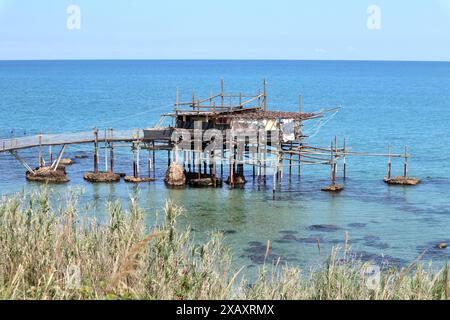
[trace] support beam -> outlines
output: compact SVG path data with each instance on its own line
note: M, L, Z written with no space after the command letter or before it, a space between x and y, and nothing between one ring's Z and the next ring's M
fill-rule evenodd
M35 175L36 173L26 162L25 160L18 155L17 151L9 151L27 170L27 171Z
M54 170L52 171L56 171L62 158L64 152L66 147L66 145L63 145L58 155L56 162L53 163L51 167Z

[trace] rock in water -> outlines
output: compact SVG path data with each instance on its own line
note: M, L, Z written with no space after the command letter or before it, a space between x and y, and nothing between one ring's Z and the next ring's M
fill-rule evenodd
M64 158L60 160L60 164L63 165L71 165L73 164L73 160L69 158Z
M327 186L321 189L322 191L329 192L337 192L335 193L342 191L344 187L343 186L343 185L336 184L332 184L332 185Z
M448 246L448 244L446 243L439 243L437 246L437 248L443 250L441 249L446 249Z
M55 170L52 168L47 166L47 167L36 168L35 170L35 174L28 172L26 174L26 179L29 181L33 181L53 183L64 183L69 181L69 180L66 175L66 171L64 166L60 166Z
M244 185L247 182L244 176L236 174L235 173L233 180L233 184L236 185L240 186ZM230 184L230 176L229 176L226 181L227 184Z
M180 187L185 185L186 179L183 167L182 166L175 163L172 163L167 170L164 180L167 185Z
M106 172L101 172L97 173L91 172L85 172L83 178L86 180L90 182L97 183L102 183L119 182L121 177L117 174Z

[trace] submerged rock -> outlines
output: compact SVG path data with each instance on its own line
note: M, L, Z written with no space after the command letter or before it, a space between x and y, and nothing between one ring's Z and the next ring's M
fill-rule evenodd
M244 176L240 175L234 175L233 177L233 181L234 185L243 185L247 182ZM229 176L226 181L227 184L230 184L230 176Z
M156 179L148 177L141 177L125 176L124 179L125 182L132 183L136 183L151 182L156 181Z
M445 249L449 246L448 245L447 243L440 243L439 244L438 243L436 247L438 247L436 248L443 250L441 249Z
M341 230L341 228L335 225L325 224L319 224L315 225L312 225L306 228L309 230L313 231L330 232L334 232L340 230Z
M393 177L389 178L385 177L384 180L385 183L392 185L416 185L420 183L420 179L415 178L411 177L397 176L398 177Z
M61 159L59 163L61 165L71 165L73 164L73 160L69 158L63 158L65 159Z
M173 163L168 167L164 180L167 185L176 187L180 187L184 186L186 182L186 178L184 170L182 166L175 163Z
M193 187L218 187L222 186L222 180L219 178L205 177L207 178L194 179L190 179L188 180L188 184Z
M339 192L343 190L344 188L344 186L339 184L332 184L334 185L330 185L323 188L320 190L327 192Z
M120 181L120 177L118 174L106 172L101 172L97 173L91 172L86 172L83 177L85 180L90 182L97 183L105 183L116 182Z
M88 155L82 154L79 154L75 155L75 158L78 159L85 159L89 157Z

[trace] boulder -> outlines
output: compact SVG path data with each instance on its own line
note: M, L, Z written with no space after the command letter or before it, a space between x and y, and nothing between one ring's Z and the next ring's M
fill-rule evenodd
M233 181L234 185L243 185L247 182L244 176L240 175L234 175L234 177ZM230 184L230 177L228 177L226 181L227 184Z
M61 165L69 165L73 164L73 160L69 158L63 158L65 159L61 159L59 163Z
M344 186L339 184L334 184L327 186L321 189L322 191L329 192L339 192L343 190L344 188Z
M384 180L385 183L392 185L416 185L420 183L420 179L415 178L411 177L397 176L398 177L393 177L389 178L385 177Z
M139 177L129 176L125 176L124 179L125 182L132 183L150 182L156 181L156 179L148 177Z
M55 170L48 166L47 167L35 168L35 174L28 171L26 174L26 179L29 181L45 182L52 183L65 183L69 181L67 177L65 168L64 166L60 166Z
M120 177L118 174L106 172L100 172L96 174L97 173L91 172L86 172L83 177L85 180L90 182L97 183L103 183L118 182L120 181Z
M164 179L165 183L169 186L173 186L178 187L184 186L186 182L186 178L183 167L182 166L175 163L172 163L168 168Z

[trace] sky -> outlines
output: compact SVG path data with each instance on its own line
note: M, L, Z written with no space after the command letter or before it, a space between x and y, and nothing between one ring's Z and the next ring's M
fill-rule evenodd
M450 0L316 0L312 1L298 0L163 0L42 0L38 1L22 0L0 0L0 60L47 59L290 59L349 60L431 60L450 61ZM66 11L71 4L77 6L81 15L74 15ZM79 29L74 27L74 21L79 22Z

